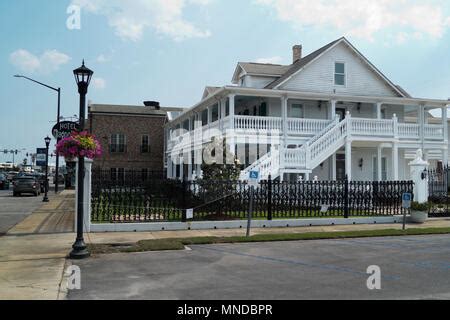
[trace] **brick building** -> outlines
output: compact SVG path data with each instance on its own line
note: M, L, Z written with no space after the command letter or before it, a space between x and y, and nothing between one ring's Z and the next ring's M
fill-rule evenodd
M179 113L183 109L154 106L107 105L103 104L89 104L87 125L91 132L95 135L102 145L103 149L103 155L94 161L94 168L100 167L105 170L109 170L112 176L120 178L125 170L132 169L143 172L142 174L153 171L160 171L164 169L164 124L172 117Z

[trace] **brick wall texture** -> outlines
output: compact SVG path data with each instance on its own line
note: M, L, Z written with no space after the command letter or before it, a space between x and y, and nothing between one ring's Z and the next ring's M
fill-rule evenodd
M165 117L161 116L131 115L115 115L90 113L89 118L86 124L101 143L104 152L102 156L94 161L94 167L100 167L107 170L111 168L138 169L145 169L158 171L163 169L164 129ZM112 134L124 134L126 141L126 151L123 153L111 153L109 146ZM141 153L141 147L142 135L149 135L150 153Z

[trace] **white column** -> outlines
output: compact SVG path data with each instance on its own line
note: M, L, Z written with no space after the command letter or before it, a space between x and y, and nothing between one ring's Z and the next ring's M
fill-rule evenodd
M393 143L392 148L392 165L393 179L394 181L398 181L399 179L399 164L398 149L398 145L397 143Z
M307 172L305 174L305 181L309 181L310 179L310 174L311 173Z
M287 97L283 96L282 98L281 96L281 105L282 117L283 139L284 137L283 145L286 145L287 137Z
M394 113L392 118L393 122L393 128L394 138L397 139L398 139L398 119L395 113Z
M423 180L422 175L423 171L427 169L429 165L427 161L424 161L421 157L421 153L419 149L414 160L409 163L410 168L411 178L414 183L414 201L420 203L424 203L428 201L428 176Z
M424 116L424 105L419 105L418 108L418 112L419 130L419 137L421 145L422 153L424 150L424 123L425 125Z
M331 163L332 174L331 176L333 181L336 181L337 177L337 173L336 164L337 159L336 154L333 154L331 158L332 164Z
M234 131L234 126L235 106L235 94L230 94L228 95L229 101L229 128L228 128L226 137L229 142L228 143L230 150L231 153L235 154L236 152L236 143L234 138L235 134Z
M442 110L442 117L443 135L444 135L443 139L446 144L448 144L448 129L447 112L447 107L443 107Z
M444 146L444 147L442 151L442 158L443 166L448 166L448 158L449 154L448 149L448 145Z
M230 94L228 95L229 101L229 111L230 123L229 128L235 129L234 128L234 124L235 106L235 94Z
M167 178L172 178L172 161L170 156L167 156Z
M83 232L90 232L91 218L91 190L92 192L91 183L91 178L92 166L93 160L85 158L84 162L85 164L84 186L83 203ZM76 192L75 199L79 198L78 197L78 159L76 159L77 164L76 165ZM74 231L77 232L77 201L75 201L74 227Z
M176 175L176 163L172 161L171 166L172 164L172 179L177 179L178 177Z
M332 100L331 99L330 104L329 119L332 120L334 120L336 116L336 100Z
M220 113L220 129L223 130L224 124L224 119L226 116L226 101L223 99L221 99L219 103Z
M382 181L382 148L380 144L377 148L377 179L378 181Z
M182 180L183 180L184 172L184 157L181 156L179 161L180 165L180 175L179 179Z
M383 103L379 102L377 102L376 105L376 113L377 119L381 119L382 118L381 115L381 108Z
M349 181L352 179L352 174L351 170L352 166L352 160L351 149L352 141L349 139L347 139L345 146L345 171Z
M193 153L192 149L189 149L188 168L188 177L187 177L190 182L192 179L193 164L192 161L192 151Z
M212 121L212 106L208 107L207 108L207 120L208 126Z

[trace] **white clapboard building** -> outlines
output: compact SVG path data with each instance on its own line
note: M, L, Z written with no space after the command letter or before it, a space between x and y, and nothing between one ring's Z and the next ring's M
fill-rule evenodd
M409 180L409 163L418 149L422 149L425 157L433 167L448 163L448 125L446 116L436 120L430 113L446 114L450 100L415 98L390 80L344 37L332 42L305 56L300 45L293 46L293 64L284 65L238 62L232 78L232 85L205 88L202 100L166 124L165 164L169 178L194 179L201 175L199 156L212 137L224 136L230 149L239 159L243 170L240 178L245 178L251 170L259 170L261 179L267 179L270 173L272 179L289 180L300 179L336 180L347 178L353 180Z

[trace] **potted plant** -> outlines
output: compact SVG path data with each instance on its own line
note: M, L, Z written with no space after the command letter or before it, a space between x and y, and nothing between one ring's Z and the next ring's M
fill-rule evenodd
M98 140L92 135L85 131L81 132L77 132L73 131L71 135L67 137L60 140L56 146L56 151L59 155L64 156L66 162L74 161L74 159L80 157L80 156L91 159L101 156L102 152L101 146Z
M423 203L413 202L411 205L411 218L412 222L417 223L423 223L427 220L428 216L428 211L429 207L428 203Z

